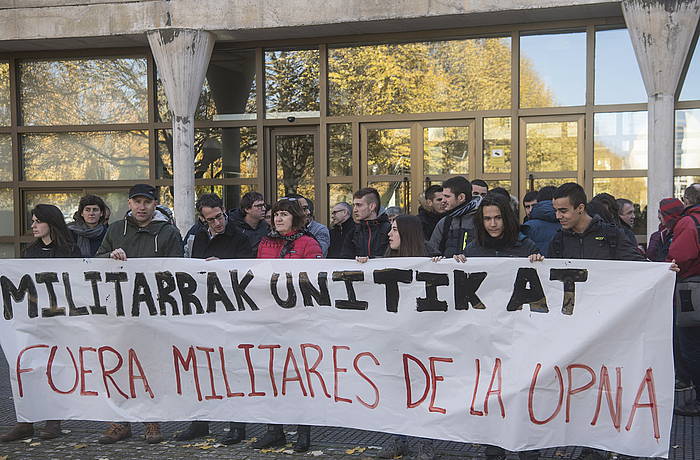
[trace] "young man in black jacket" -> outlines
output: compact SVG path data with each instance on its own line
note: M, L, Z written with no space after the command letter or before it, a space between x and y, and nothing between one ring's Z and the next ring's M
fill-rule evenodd
M425 241L430 240L433 230L442 217L444 217L445 207L443 201L443 187L440 185L432 185L425 190L424 197L425 201L421 205L418 212L418 216L421 222Z
M380 204L380 196L376 189L370 187L358 190L353 196L353 218L356 224L352 232L347 235L343 245L342 258L367 257L383 257L388 246L388 233L391 228L391 224L385 214L378 215Z

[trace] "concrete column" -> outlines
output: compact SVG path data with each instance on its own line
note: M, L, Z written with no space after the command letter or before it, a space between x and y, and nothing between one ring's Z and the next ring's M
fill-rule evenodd
M202 88L216 36L209 32L200 30L169 28L155 30L147 32L149 42L172 114L173 139L174 210L180 232L184 235L195 222L194 149L194 115Z
M659 200L673 196L675 96L681 74L700 15L700 0L622 0L622 9L648 96L648 201L647 234L651 235L657 228L657 216Z

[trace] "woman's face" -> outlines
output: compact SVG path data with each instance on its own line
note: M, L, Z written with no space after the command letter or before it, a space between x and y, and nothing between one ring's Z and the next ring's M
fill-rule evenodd
M395 219L392 223L390 231L388 233L390 249L394 250L398 250L400 246L401 242L399 233Z
M99 206L95 205L88 205L83 208L81 215L88 226L92 227L96 226L99 222L102 216L102 212Z
M36 216L32 215L32 222L31 227L33 236L37 238L44 238L50 236L50 229L49 224L39 221Z
M503 217L498 206L485 206L483 209L483 221L485 229L492 238L498 238L502 237L504 229Z
M291 213L287 211L279 210L274 215L274 219L275 229L281 234L285 234L289 233L292 229L293 217Z

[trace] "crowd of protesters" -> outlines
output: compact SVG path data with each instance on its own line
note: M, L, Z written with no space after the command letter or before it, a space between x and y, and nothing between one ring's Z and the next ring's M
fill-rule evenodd
M84 195L70 225L66 225L62 212L55 205L39 204L32 211L31 229L36 240L23 251L23 258L107 257L118 260L151 257L186 257L210 260L258 258L288 259L345 258L364 262L375 257L431 257L435 262L448 257L460 262L472 257L524 257L535 263L548 258L669 261L680 282L692 283L700 280L700 183L689 186L682 197L661 200L659 214L659 230L650 236L646 249L638 244L634 233L635 207L631 201L602 192L589 200L580 184L570 183L529 192L522 198L523 220L519 219L520 203L503 188L489 189L488 182L456 176L425 190L417 217L408 215L399 207L382 208L380 196L375 188L362 188L353 194L352 203L342 202L332 205L329 228L315 220L313 200L298 194L290 194L269 206L263 195L252 190L241 197L238 209L226 210L222 199L215 194L204 194L195 202L199 220L182 239L169 209L159 204L156 187L139 183L130 189L126 216L109 224L110 210L99 196ZM684 327L676 304L674 340L677 391L700 385L700 318ZM277 447L287 442L281 425L268 425L264 435L253 443L254 448ZM98 441L107 445L131 437L130 423L110 423ZM390 458L409 454L407 437L395 435L379 456ZM208 421L195 421L175 437L183 442L210 434ZM2 443L34 437L33 423L20 423L0 437ZM237 444L246 438L245 423L232 421L222 444ZM311 446L311 426L298 426L294 450L304 452ZM44 440L61 436L60 421L47 421L37 435ZM151 444L163 441L159 423L145 423L145 440ZM678 415L700 416L700 399L695 399L675 409ZM435 458L431 439L420 439L418 459ZM494 446L486 446L487 460L505 460L507 452ZM590 460L604 457L604 453L586 447L581 456ZM519 452L520 459L537 459L539 451Z

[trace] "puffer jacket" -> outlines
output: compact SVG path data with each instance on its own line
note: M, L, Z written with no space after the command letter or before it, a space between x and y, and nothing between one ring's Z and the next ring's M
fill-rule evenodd
M179 230L171 223L166 215L156 210L152 221L146 227L140 227L129 213L126 218L109 226L108 230L97 252L96 257L108 257L114 249L123 248L128 258L180 257L183 255L183 246Z
M519 240L509 247L499 248L491 248L480 246L476 240L472 241L465 249L463 253L466 257L513 257L526 258L533 254L538 254L540 251L535 243L527 237L521 236Z
M284 257L286 259L307 259L322 258L323 256L321 248L317 240L312 235L304 234L293 242L292 247ZM278 237L266 236L259 243L257 254L257 258L264 259L279 259L281 252L288 241Z
M481 197L477 196L450 211L437 223L429 241L425 245L430 256L438 256L451 257L456 254L462 253L468 244L474 239L475 235L474 216L481 201Z
M352 231L346 237L343 246L342 257L352 259L358 256L367 257L383 257L389 244L388 237L388 233L391 228L391 224L386 214L381 214L376 219L357 222Z
M551 200L547 200L536 203L533 207L529 219L521 227L521 232L536 244L541 254L547 256L550 242L561 226L558 220Z
M700 242L698 238L697 226L693 216L700 223L700 204L686 208L684 212L684 216L678 220L673 228L673 238L670 245L667 258L668 261L675 260L680 269L679 278L684 279L693 276L700 275Z

